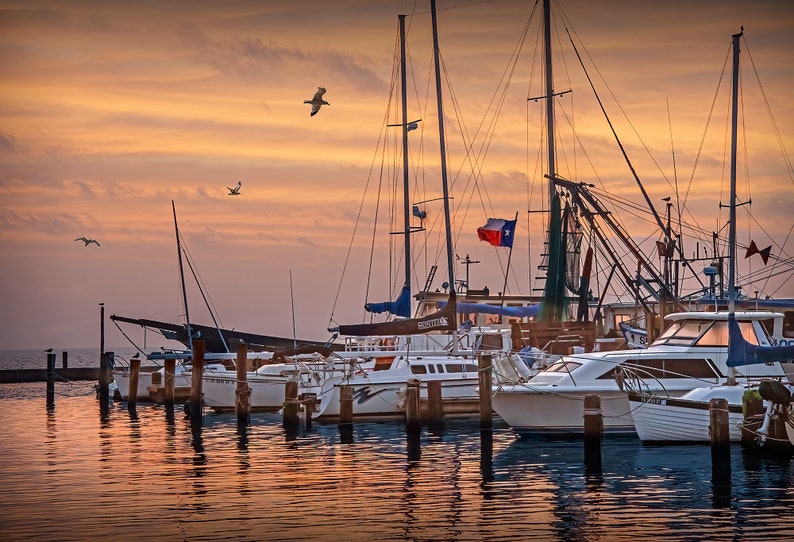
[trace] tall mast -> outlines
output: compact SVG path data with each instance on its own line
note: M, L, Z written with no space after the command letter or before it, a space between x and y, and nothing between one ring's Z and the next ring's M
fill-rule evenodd
M172 199L172 207L174 219L177 249L181 286L185 311L186 325L188 340L191 346L191 352L192 350L192 336L186 291L182 257L181 246L178 229L177 220L174 201Z
M730 313L735 310L735 300L736 294L735 290L736 222L736 164L737 142L738 102L739 66L739 40L743 34L743 27L741 32L732 36L733 42L733 68L732 87L731 130L730 187L729 218L729 265L728 288L728 304Z
M555 193L554 182L556 175L555 145L554 132L553 74L552 67L551 36L550 13L550 0L543 0L545 69L546 83L546 106L547 128L548 162L548 173L550 181L549 188L549 206Z
M441 170L446 234L446 242L448 266L448 275L451 292L454 296L455 288L453 250L452 242L449 197L447 174L443 110L440 68L437 23L435 0L431 0L432 25L433 35L435 72L438 116L439 129Z
M408 298L411 299L411 240L409 201L409 185L408 152L407 100L406 79L406 62L405 39L405 15L399 15L400 40L401 58L401 82L402 104L402 134L403 156L404 192L404 225L405 275L405 286L408 290Z

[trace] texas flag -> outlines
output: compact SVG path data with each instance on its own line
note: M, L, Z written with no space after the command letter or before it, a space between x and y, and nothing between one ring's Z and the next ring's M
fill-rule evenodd
M484 240L495 246L512 247L513 239L517 220L509 220L489 218L486 224L477 230L479 239Z

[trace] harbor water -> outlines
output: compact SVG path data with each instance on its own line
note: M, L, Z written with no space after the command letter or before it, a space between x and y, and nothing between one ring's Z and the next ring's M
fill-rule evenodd
M708 445L646 446L636 438L607 436L601 446L601 469L586 468L582 440L519 437L496 418L493 431L481 432L477 418L448 420L439 429L422 428L417 438L409 438L401 422L356 423L351 427L316 423L288 431L278 415L252 414L250 425L238 429L236 417L205 412L200 426L191 423L179 405L173 411L140 402L134 414L120 401L103 410L91 382L58 382L54 408L47 409L44 383L0 384L0 468L4 484L0 496L0 529L4 540L284 540L463 540L769 540L794 538L794 466L788 457L758 455L732 445L729 471L714 472Z

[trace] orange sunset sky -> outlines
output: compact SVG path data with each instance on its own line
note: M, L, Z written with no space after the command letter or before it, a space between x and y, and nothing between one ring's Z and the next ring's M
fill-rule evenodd
M380 224L374 243L392 244L393 261L385 248L367 281L375 208L361 197L375 192L383 155L400 151L389 128L390 148L384 151L384 123L399 122L399 93L392 87L399 14L407 14L411 119L422 118L421 129L409 134L416 201L439 198L438 149L429 0L248 1L0 1L0 348L71 348L99 346L99 302L112 314L177 322L183 317L171 204L175 201L180 230L224 327L290 337L305 339L326 340L328 323L359 323L364 301L383 301L396 294L401 263L392 224ZM744 283L745 293L794 298L791 279L794 188L788 155L794 147L794 3L787 1L572 0L553 2L558 33L568 26L589 62L595 82L636 170L660 213L677 183L686 202L685 220L696 218L710 244L710 232L724 227L728 194L725 136L729 66L719 84L733 35L742 27L743 108L739 200L752 199L751 219L743 208L737 220L740 244L772 245L776 277ZM438 21L454 214L455 253L483 262L470 268L471 287L501 290L505 252L477 240L476 229L490 217L520 216L508 292L529 294L542 249L543 219L526 211L544 208L542 166L538 164L543 105L526 99L542 94L537 53L538 12L531 0L438 0ZM600 112L585 98L590 92L571 54L555 68L555 90L574 90L560 99L559 116L574 111L579 151L570 136L558 171L646 208ZM447 265L436 249L441 204L429 202L426 230L413 241L423 252L416 263L413 290L423 286L429 264L439 262L434 287L440 287ZM629 232L650 249L660 235L651 222L628 213L619 216ZM463 125L479 154L477 191L462 171L472 171L460 135ZM307 104L319 84L326 87L329 105L312 118ZM530 25L506 92L499 87L526 25ZM192 320L212 324L195 289L189 301ZM105 345L125 346L123 336L108 322ZM741 260L741 274L764 271L760 259ZM498 122L487 115L494 96L503 101ZM98 239L100 247L72 241L81 236ZM241 196L226 195L241 180ZM479 127L496 122L491 136ZM456 265L457 279L464 278L465 266Z

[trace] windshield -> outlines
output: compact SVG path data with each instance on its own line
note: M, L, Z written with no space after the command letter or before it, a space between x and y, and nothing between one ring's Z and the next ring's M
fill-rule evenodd
M657 345L696 346L705 347L728 347L728 326L727 321L683 320L674 323L662 333L658 339L652 344ZM737 322L745 340L752 344L759 344L752 321Z

